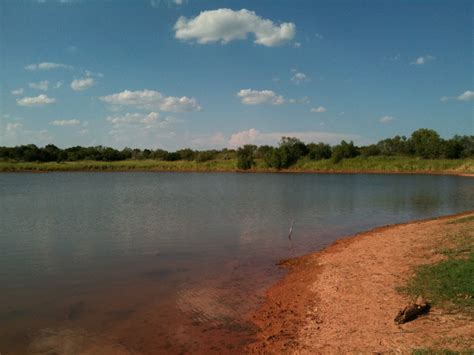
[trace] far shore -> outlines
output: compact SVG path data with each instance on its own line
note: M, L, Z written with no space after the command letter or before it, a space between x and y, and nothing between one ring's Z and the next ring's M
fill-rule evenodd
M323 250L304 256L283 261L281 265L289 269L289 273L267 291L266 302L250 317L260 330L256 341L247 348L248 353L290 354L337 353L411 353L418 349L428 349L432 351L472 351L474 347L474 320L467 315L447 311L436 304L428 314L401 326L394 323L394 316L410 301L410 297L398 290L413 276L418 265L435 263L446 258L441 251L452 246L453 238L460 234L467 236L471 242L474 237L474 210L457 214L381 227L338 240Z
M296 173L319 174L424 174L443 175L474 176L474 159L447 160L443 159L425 159L402 157L370 157L366 158L358 157L357 158L345 159L338 163L334 163L329 159L316 161L310 160L301 160L289 168L279 170L266 167L263 161L257 161L251 169L245 170L236 169L236 159L214 160L204 162L188 161L135 160L113 161L82 161L60 162L28 162L0 161L0 172L8 172L29 173L36 172L40 173L49 172L179 172L188 173L192 172L207 173Z

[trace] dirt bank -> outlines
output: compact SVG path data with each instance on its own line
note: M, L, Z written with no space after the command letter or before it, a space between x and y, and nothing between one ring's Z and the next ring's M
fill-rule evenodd
M414 273L415 266L440 260L443 256L436 251L449 244L449 237L467 228L474 230L474 219L464 223L446 223L461 217L474 216L474 211L460 215L379 228L339 241L320 252L284 262L290 271L287 276L268 291L266 303L253 316L253 320L261 329L257 341L248 348L249 353L376 353L395 352L408 353L417 348L456 349L460 350L474 348L474 322L467 317L457 314L449 314L441 309L434 307L428 315L403 325L395 325L394 318L400 308L410 301L408 297L397 292L396 288L403 285Z

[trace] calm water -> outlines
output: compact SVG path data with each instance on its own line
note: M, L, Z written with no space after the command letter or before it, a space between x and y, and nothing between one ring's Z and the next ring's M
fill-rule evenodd
M0 350L1 354L32 353L129 353L237 351L250 341L255 330L245 316L257 306L266 289L282 272L274 265L278 260L319 249L340 237L377 226L459 212L474 208L474 179L444 176L398 175L223 174L130 173L56 173L52 174L0 174ZM294 219L293 248L289 246L288 229Z

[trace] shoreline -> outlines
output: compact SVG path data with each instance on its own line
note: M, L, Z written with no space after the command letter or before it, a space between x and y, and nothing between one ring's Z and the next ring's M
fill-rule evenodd
M449 176L474 177L474 173L451 171L428 171L424 170L408 171L386 170L336 170L332 171L324 170L313 170L309 169L305 170L295 169L269 170L248 170L204 169L127 169L72 169L58 170L36 169L20 169L16 170L0 170L0 174L10 174L14 173L25 174L29 173L36 174L73 173L162 173L198 173L207 174L212 173L227 174L304 174L327 175L331 174L346 175L362 175L366 174L371 175L430 175Z
M399 293L395 290L406 282L417 265L439 261L440 257L434 249L449 229L449 233L461 228L448 222L474 215L474 209L460 213L387 225L340 238L325 248L299 257L283 260L278 264L288 270L287 274L268 289L263 304L249 317L260 329L254 342L247 347L248 353L350 353L371 352L380 353L396 351L409 352L417 348L428 348L441 342L448 342L445 336L461 338L467 334L470 350L474 345L474 322L453 315L445 314L439 309L433 309L429 315L401 326L394 324L393 319L397 310L402 308L409 300L408 296ZM386 304L388 311L380 307L382 303Z

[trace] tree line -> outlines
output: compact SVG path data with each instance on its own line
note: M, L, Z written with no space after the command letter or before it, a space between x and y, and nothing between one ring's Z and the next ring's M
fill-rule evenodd
M102 161L137 160L149 159L167 161L176 161L181 160L201 162L217 159L237 159L237 168L245 170L250 168L254 165L256 160L263 160L268 167L279 169L290 167L300 159L308 159L313 160L330 159L335 163L358 156L404 156L417 157L425 159L457 159L474 157L474 136L463 136L457 135L449 139L442 139L436 131L428 129L418 129L410 137L400 136L388 138L367 146L357 146L352 142L343 141L339 144L334 146L324 143L312 143L306 144L295 137L282 137L277 147L269 146L244 145L236 150L230 149L197 151L189 148L182 149L172 152L160 149L137 149L125 148L121 150L103 146L87 147L78 146L62 149L50 144L40 148L32 144L13 147L0 147L0 160L31 162L58 162L87 160Z

